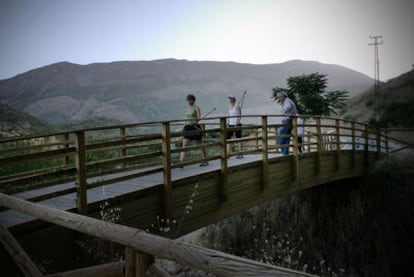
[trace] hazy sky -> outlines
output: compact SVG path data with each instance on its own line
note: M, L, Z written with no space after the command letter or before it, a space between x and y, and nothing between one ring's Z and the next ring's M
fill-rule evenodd
M339 64L373 76L373 48L368 46L370 34L383 34L384 44L380 47L381 69L381 80L388 79L411 69L414 63L414 0L164 0L130 1L114 0L0 0L0 79L7 78L37 67L60 61L67 61L83 64L122 60L148 60L166 58L201 60L231 61L251 63L278 63L293 59L316 60L321 62Z

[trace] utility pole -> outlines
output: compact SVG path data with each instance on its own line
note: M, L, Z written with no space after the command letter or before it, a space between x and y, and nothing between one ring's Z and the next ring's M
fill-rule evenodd
M367 44L370 46L374 46L374 54L375 68L375 72L374 77L375 75L374 92L374 98L375 103L374 105L375 119L378 120L378 116L377 118L379 105L378 97L380 85L379 61L379 56L378 45L382 45L384 41L378 41L383 38L381 37L383 36L371 36L370 34L369 38L374 40L374 42Z

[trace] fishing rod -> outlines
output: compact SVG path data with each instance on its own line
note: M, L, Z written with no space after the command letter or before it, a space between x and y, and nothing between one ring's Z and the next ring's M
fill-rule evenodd
M216 111L216 107L213 108L213 109L201 118L201 120L205 119L206 118L211 114Z
M244 91L241 98L240 97L239 104L240 108L242 108L244 103L247 92L248 91Z

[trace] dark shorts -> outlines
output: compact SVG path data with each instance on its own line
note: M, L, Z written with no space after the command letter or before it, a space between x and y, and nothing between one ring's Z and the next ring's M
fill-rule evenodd
M240 127L242 126L242 124L238 124L236 125L228 125L227 135L227 139L231 139L235 133L236 138L241 138L242 136L242 130L235 130L231 128Z
M202 140L202 136L201 127L199 124L195 124L193 125L185 125L183 130L184 134L184 139L187 139L193 141L193 140L200 141Z

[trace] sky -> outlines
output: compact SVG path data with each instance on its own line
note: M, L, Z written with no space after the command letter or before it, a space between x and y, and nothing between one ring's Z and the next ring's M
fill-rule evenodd
M414 64L414 1L410 0L149 0L145 1L107 0L0 0L0 79L8 78L35 68L62 61L84 64L125 60L149 60L169 58L196 60L231 61L258 64L279 63L294 59L309 60L342 65L374 77L374 50L370 43L369 35L383 35L383 45L379 46L381 80L386 80L412 69Z

